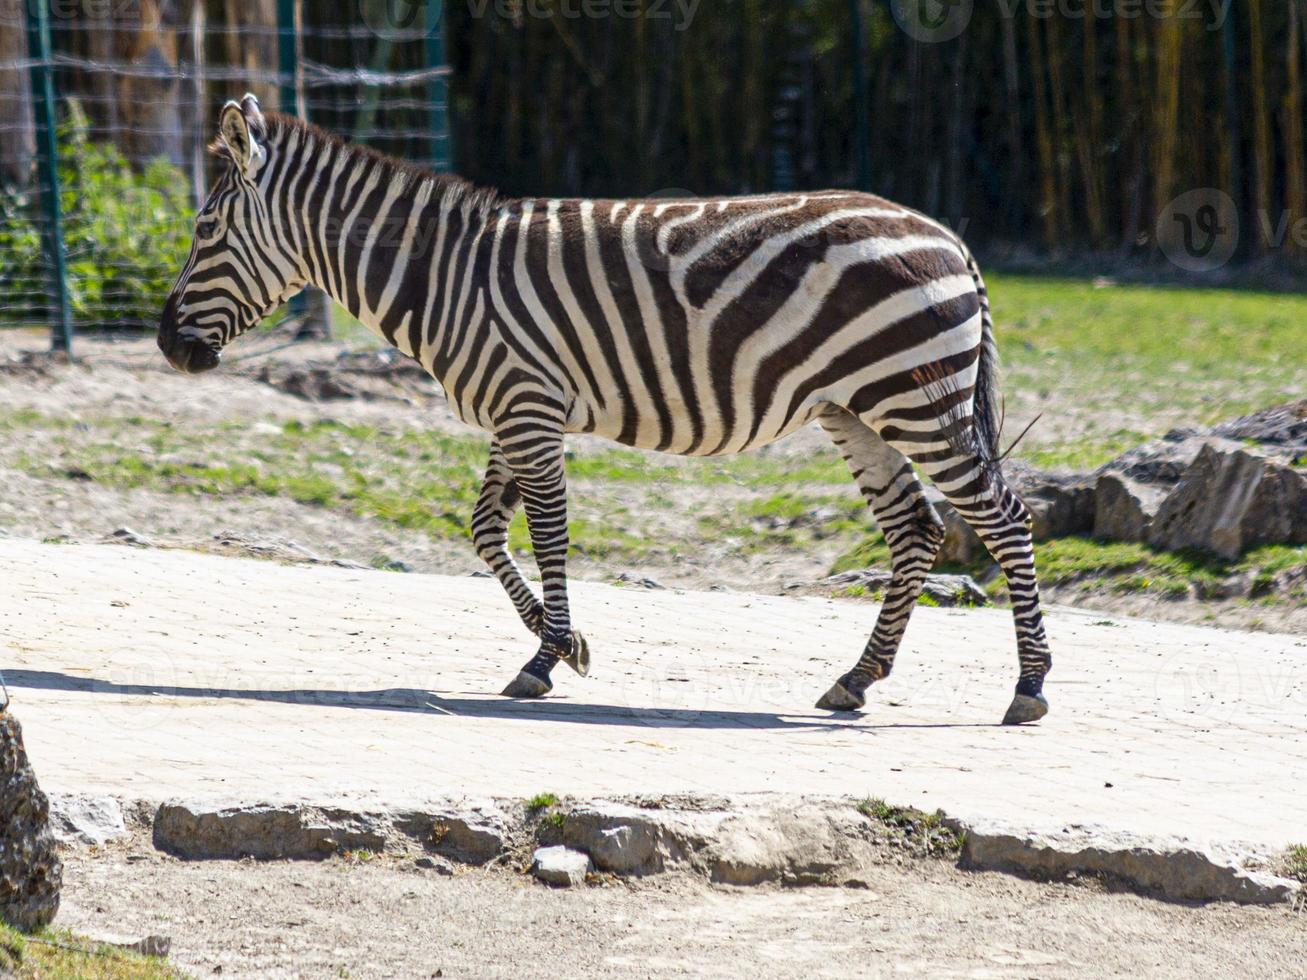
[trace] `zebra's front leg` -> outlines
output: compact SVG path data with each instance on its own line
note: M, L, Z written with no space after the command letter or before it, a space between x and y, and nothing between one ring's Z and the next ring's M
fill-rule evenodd
M551 670L561 659L584 677L589 671L590 658L588 646L581 634L571 630L565 567L568 545L566 486L561 433L543 441L538 437L528 441L529 445L516 452L511 445L505 447L505 456L512 470L524 505L535 558L542 578L544 617L539 649L502 693L506 697L521 698L541 697L552 689Z
M524 578L507 545L507 528L521 502L521 494L497 438L491 445L490 456L479 497L473 513L472 530L474 545L479 555L500 582L527 628L538 637L544 629L544 605Z

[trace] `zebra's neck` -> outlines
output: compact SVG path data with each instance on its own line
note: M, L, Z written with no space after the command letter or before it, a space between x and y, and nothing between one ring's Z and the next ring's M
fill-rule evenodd
M336 139L282 116L277 133L279 167L270 168L267 187L272 212L283 225L283 243L303 278L322 290L379 337L431 367L439 360L475 264L473 246L497 200L492 192L480 190L457 177L435 174Z

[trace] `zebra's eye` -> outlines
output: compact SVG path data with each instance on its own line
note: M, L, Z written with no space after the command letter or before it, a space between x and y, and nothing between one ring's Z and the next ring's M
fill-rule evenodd
M211 238L217 233L219 225L219 219L214 215L201 215L196 222L196 233L198 237L205 239Z

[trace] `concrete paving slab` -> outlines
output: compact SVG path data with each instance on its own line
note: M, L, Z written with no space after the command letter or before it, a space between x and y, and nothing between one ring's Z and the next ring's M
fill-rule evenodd
M1307 801L1307 638L1151 623L1057 608L1048 618L1056 665L1047 688L1053 712L1036 727L999 728L1016 673L1012 623L1006 610L917 610L893 677L874 688L862 715L833 716L810 705L858 655L877 610L867 601L639 590L576 582L573 618L590 640L595 668L584 680L559 667L554 694L542 702L512 702L496 694L534 648L494 580L299 566L112 545L60 545L0 539L0 663L26 731L28 750L46 789L135 799L410 807L457 796L522 797L545 791L578 796L786 793L869 797L1052 833L1096 824L1117 831L1278 848L1304 837Z

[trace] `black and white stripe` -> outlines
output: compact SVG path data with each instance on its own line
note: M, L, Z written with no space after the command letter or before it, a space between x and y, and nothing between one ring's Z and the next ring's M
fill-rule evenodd
M893 554L894 578L863 656L818 703L826 708L859 708L869 685L889 673L908 618L944 536L941 522L923 493L913 462L975 527L1008 576L1017 628L1021 676L1008 721L1032 720L1047 710L1040 691L1051 661L1041 618L1027 511L1003 482L998 463L993 329L983 283L975 262L956 234L920 214L871 195L843 191L734 198L612 201L508 198L396 162L279 114L267 114L249 97L224 108L216 150L231 161L199 217L193 250L165 308L159 344L176 366L196 371L217 365L220 349L308 282L321 287L385 340L417 359L443 386L456 416L493 434L489 466L471 526L477 550L500 579L526 625L541 637L539 651L504 693L522 697L547 693L551 668L562 658L584 673L589 651L570 625L565 575L567 532L563 434L588 431L630 446L688 455L741 453L817 420L835 440L884 532ZM525 507L544 595L538 599L506 549L506 526L519 505Z

